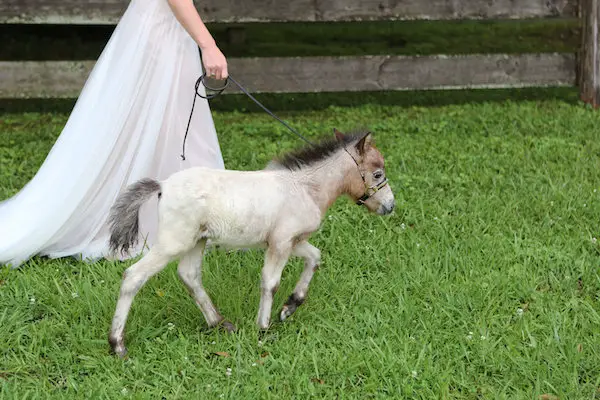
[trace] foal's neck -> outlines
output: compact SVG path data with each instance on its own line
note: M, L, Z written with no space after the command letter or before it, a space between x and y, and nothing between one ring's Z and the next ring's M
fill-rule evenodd
M353 179L360 176L356 165L348 154L344 150L340 150L330 157L311 166L302 171L302 184L306 185L311 196L319 207L323 216L340 195L349 194ZM353 174L357 174L355 178Z

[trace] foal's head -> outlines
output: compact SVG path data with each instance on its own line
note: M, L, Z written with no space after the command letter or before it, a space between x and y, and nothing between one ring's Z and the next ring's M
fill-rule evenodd
M328 167L345 171L338 183L344 193L350 196L357 204L366 206L370 211L382 215L390 214L395 206L394 196L385 176L385 165L383 156L373 144L371 132L365 132L354 134L343 134L334 128L334 138L326 140L312 147L307 147L287 154L278 160L272 160L266 168L268 170L285 169L293 171L300 171L308 169L315 164L326 162Z
M345 135L334 128L335 138L341 144L351 160L350 162L356 165L356 173L351 168L346 177L348 181L347 186L347 194L360 205L365 205L370 211L382 215L390 214L393 210L395 206L395 200L394 195L387 181L385 170L385 163L384 158L380 151L374 146L371 132L366 132L360 135Z

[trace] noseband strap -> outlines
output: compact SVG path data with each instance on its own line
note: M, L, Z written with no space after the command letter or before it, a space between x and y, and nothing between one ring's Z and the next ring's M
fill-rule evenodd
M363 177L363 182L365 183L365 187L366 189L365 193L362 197L357 200L356 204L359 205L363 205L367 200L381 189L386 186L387 186L388 182L387 178L386 177L383 181L376 185L369 187L367 186L365 181Z

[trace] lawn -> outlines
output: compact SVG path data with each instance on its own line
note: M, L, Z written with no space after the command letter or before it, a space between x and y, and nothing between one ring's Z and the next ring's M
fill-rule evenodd
M128 359L124 361L110 355L106 339L125 263L34 259L19 270L0 270L0 397L5 398L207 398L321 398L506 399L591 399L600 397L600 243L600 133L600 114L558 96L554 98L467 102L412 106L364 102L352 107L331 106L319 110L283 111L279 114L310 137L362 126L370 127L386 159L388 176L397 198L397 210L391 217L375 217L343 198L334 205L312 242L322 250L323 264L312 284L307 302L285 323L275 323L267 333L259 334L254 324L258 303L262 253L208 253L204 269L204 283L223 314L240 328L235 335L207 329L203 318L177 277L174 264L149 282L136 297L127 329ZM36 171L66 121L67 113L7 113L0 116L0 199L15 193ZM221 110L214 115L228 168L259 169L275 154L303 144L265 114ZM286 268L274 305L274 316L290 293L302 267L296 259Z

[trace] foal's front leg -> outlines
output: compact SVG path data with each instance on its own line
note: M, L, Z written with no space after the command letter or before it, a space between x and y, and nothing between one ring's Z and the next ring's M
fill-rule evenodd
M320 250L304 240L295 246L292 255L305 259L304 269L292 293L282 308L280 315L280 320L283 321L295 312L298 307L305 301L310 283L313 277L315 272L319 266L321 257L320 254Z
M279 288L282 272L288 260L292 250L292 245L289 243L278 243L274 245L270 245L266 252L265 261L262 271L261 288L261 295L257 320L258 328L265 329L269 328L273 299L274 295Z
M196 303L201 310L206 320L209 327L214 327L220 324L226 329L231 332L236 330L235 326L223 318L220 314L205 290L202 281L202 261L206 244L206 240L202 240L197 243L195 247L182 257L180 259L178 267L178 275L187 288L190 294L195 300Z

